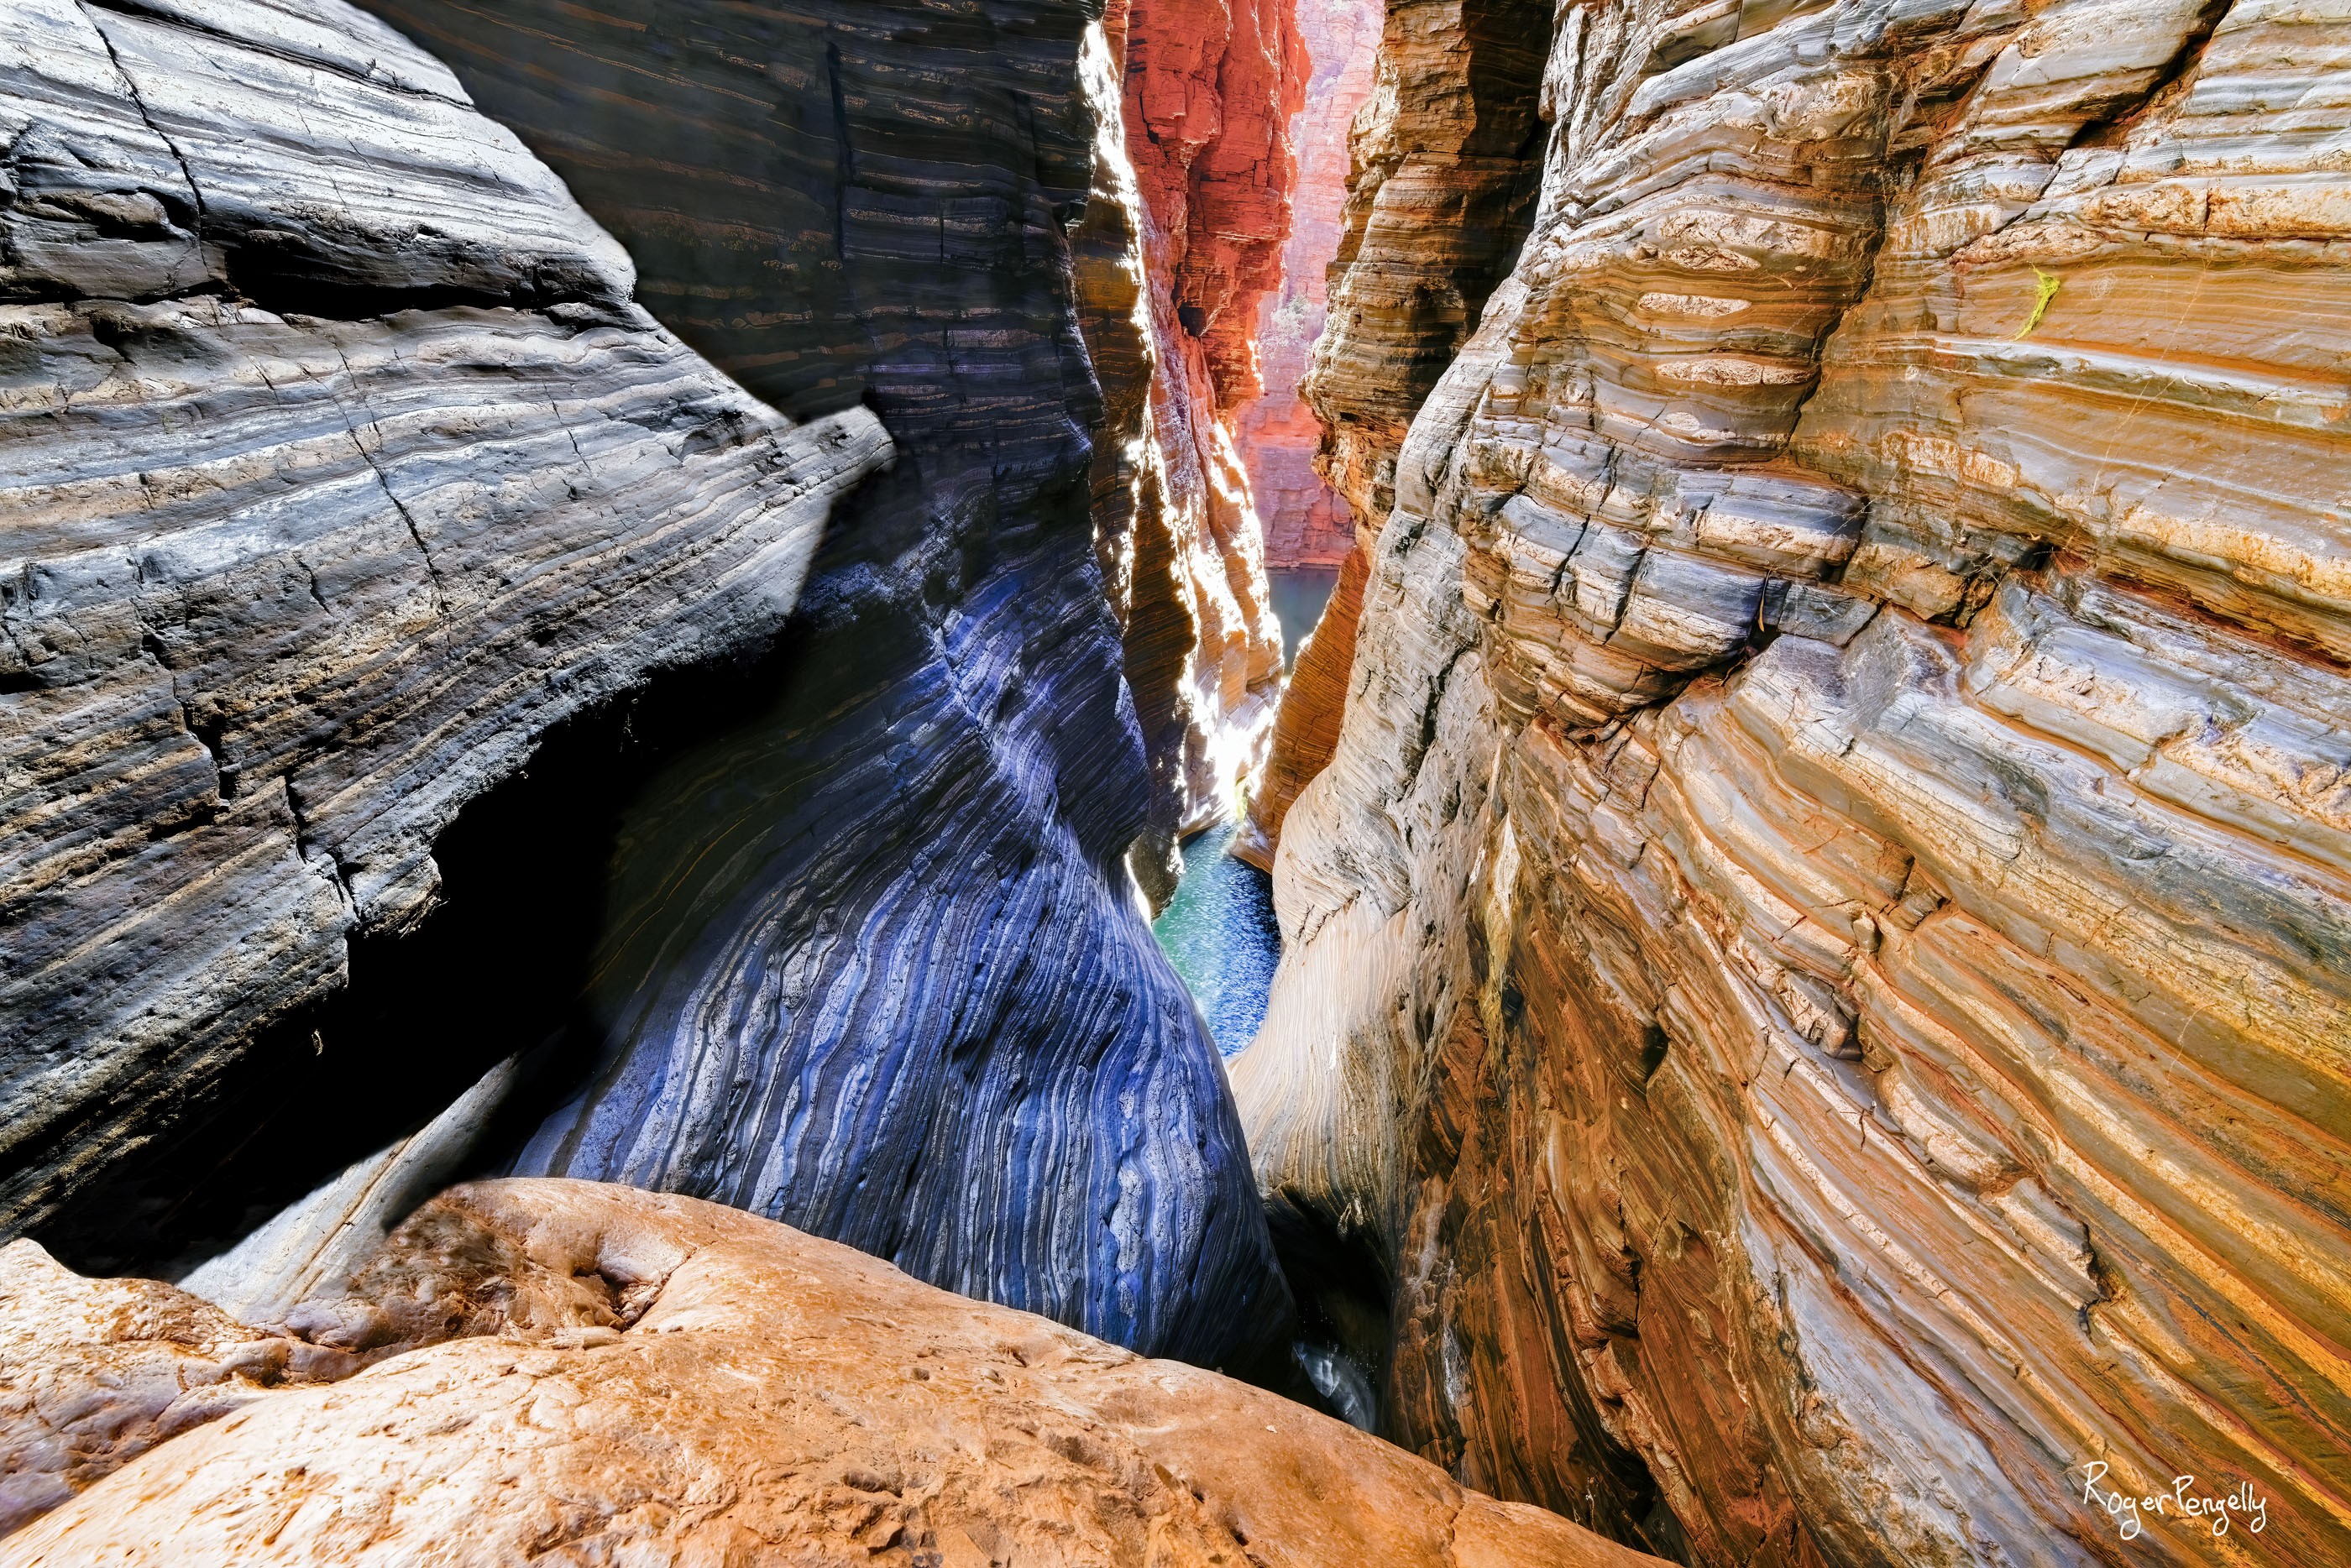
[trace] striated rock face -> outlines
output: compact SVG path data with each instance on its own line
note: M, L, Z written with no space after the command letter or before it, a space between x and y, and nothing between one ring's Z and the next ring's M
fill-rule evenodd
M1573 7L1550 33L1542 204L1517 269L1412 427L1372 564L1343 731L1283 828L1275 888L1287 946L1265 1029L1234 1070L1262 1181L1283 1210L1358 1241L1389 1273L1388 1425L1465 1479L1703 1563L2321 1563L2351 1558L2351 1282L2345 1183L2351 1001L2351 587L2344 580L2344 85L2351 18L2289 4L1914 4ZM2262 1527L2150 1512L2126 1541L2105 1498L2175 1492L2259 1499ZM1377 362L1391 327L1338 309L1316 369Z
M1297 26L1313 67L1303 104L1291 119L1288 138L1298 161L1292 225L1283 254L1281 286L1261 301L1257 335L1264 393L1240 412L1235 434L1264 528L1267 561L1276 566L1339 564L1356 542L1350 510L1312 467L1323 428L1298 394L1326 317L1326 275L1340 247L1350 160L1347 137L1355 116L1370 94L1383 7L1374 0L1298 0Z
M1485 297L1509 269L1526 228L1539 182L1542 132L1535 101L1552 17L1547 0L1394 0L1386 6L1370 104L1353 127L1343 232L1329 285L1329 328L1318 339L1301 396L1328 427L1317 466L1362 523L1375 529L1390 510L1393 464L1412 417L1478 323Z
M1251 786L1248 816L1234 837L1232 854L1270 873L1282 825L1300 792L1329 763L1340 732L1354 655L1357 626L1369 571L1369 556L1360 545L1348 552L1314 631L1300 653L1282 693L1267 762Z
M172 1440L0 1547L9 1563L350 1564L413 1561L423 1543L442 1561L542 1557L774 1563L1374 1563L1453 1568L1634 1568L1651 1561L1543 1511L1466 1491L1427 1463L1272 1396L1190 1366L1148 1360L1030 1315L953 1298L852 1251L708 1203L573 1182L518 1181L456 1188L410 1220L341 1298L311 1303L272 1345L369 1342L407 1352L338 1386L258 1395L231 1418ZM0 1296L0 1334L16 1334L28 1314L96 1324L121 1283L62 1278L41 1298Z
M448 72L376 23L336 4L109 6L26 0L0 42L0 109L10 141L0 250L0 1228L23 1231L200 1103L263 1023L340 984L352 936L411 926L434 901L434 839L468 799L518 766L548 727L670 666L759 642L783 626L832 503L887 459L888 438L861 409L796 426L745 394L633 305L628 258L514 138L476 114Z
M1070 236L1092 184L1094 129L1078 67L1085 17L1058 0L716 6L683 0L623 18L544 0L485 9L434 0L381 0L374 8L447 58L482 105L529 141L637 258L643 298L754 391L794 410L865 401L891 431L901 457L828 531L783 662L733 724L686 747L624 807L584 1012L554 1053L585 1080L529 1134L512 1170L607 1179L723 1200L858 1246L934 1282L1046 1314L1137 1348L1217 1362L1278 1333L1283 1307L1221 1064L1134 899L1124 856L1150 830L1180 759L1147 749L1137 713L1175 711L1176 681L1134 680L1095 558L1090 432L1102 410L1078 321ZM1228 623L1207 666L1225 701L1146 739L1162 746L1233 718L1254 675L1231 639L1275 652L1270 618L1261 634Z
M1444 5L1402 0L1386 7L1372 97L1354 120L1343 232L1332 266L1328 309L1300 396L1323 425L1314 464L1354 521L1354 551L1365 552L1390 508L1395 462L1411 420L1478 320L1486 298L1517 255L1540 179L1542 141L1535 97L1550 14L1532 0L1464 0ZM1318 670L1302 671L1285 694L1273 746L1236 853L1270 869L1283 821L1300 788L1329 764L1348 686ZM1345 670L1353 655L1356 585L1373 575L1368 554L1348 564L1314 633L1319 667Z
M1132 870L1155 909L1164 907L1181 872L1180 838L1229 814L1236 791L1264 758L1281 676L1281 642L1266 583L1261 531L1227 412L1256 388L1255 311L1275 277L1290 214L1291 155L1284 129L1302 89L1303 58L1287 0L1229 8L1163 0L1116 1L1088 36L1083 69L1097 123L1092 195L1073 243L1084 335L1102 389L1105 416L1092 468L1098 556L1123 631L1127 671L1155 778L1149 826L1129 853Z

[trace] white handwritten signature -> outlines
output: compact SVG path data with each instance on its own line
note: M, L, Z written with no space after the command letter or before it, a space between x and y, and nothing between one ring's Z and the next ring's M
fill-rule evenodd
M2266 1499L2256 1492L2250 1481L2243 1481L2229 1492L2217 1496L2195 1492L2197 1478L2191 1475L2174 1477L2170 1491L2135 1495L2099 1487L2110 1469L2105 1461L2090 1461L2085 1465L2084 1504L2101 1506L2117 1521L2120 1540L2129 1541L2140 1535L2147 1514L2168 1517L2176 1512L2183 1520L2208 1521L2210 1533L2218 1538L2230 1532L2232 1515L2243 1515L2246 1532L2259 1534L2266 1526Z

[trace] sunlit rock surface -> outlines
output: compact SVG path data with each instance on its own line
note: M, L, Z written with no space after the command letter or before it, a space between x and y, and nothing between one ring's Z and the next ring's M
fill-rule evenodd
M0 1249L0 1535L16 1531L167 1438L243 1408L269 1390L318 1378L346 1376L363 1363L359 1356L249 1327L203 1299L158 1281L86 1279L59 1265L35 1242L21 1239Z
M1306 94L1287 132L1298 161L1292 219L1280 287L1260 302L1258 339L1263 394L1240 412L1234 434L1264 526L1267 561L1274 566L1339 564L1354 546L1350 509L1313 468L1323 428L1298 393L1327 314L1327 276L1341 245L1350 161L1348 137L1354 117L1371 93L1383 9L1377 0L1298 0L1297 26L1313 66Z
M2346 1235L2351 1020L2351 586L2345 578L2347 16L2294 4L1907 4L1568 7L1545 35L1541 206L1516 271L1414 423L1381 514L1342 734L1282 829L1275 890L1287 948L1264 1033L1234 1069L1262 1181L1280 1206L1358 1241L1390 1272L1389 1428L1468 1480L1708 1563L2330 1562L2351 1558L2351 1235ZM2183 1475L2202 1496L2251 1486L2265 1524L2151 1516L2126 1544L2100 1495L2171 1493ZM1316 373L1388 359L1395 318L1339 308ZM1365 290L1392 275L1367 241Z
M1286 125L1301 97L1305 63L1287 0L1229 7L1175 0L1116 0L1088 36L1083 68L1097 122L1093 192L1074 242L1081 320L1106 410L1092 468L1097 551L1123 632L1128 678L1154 775L1150 823L1129 854L1134 877L1155 909L1165 906L1181 872L1180 838L1228 815L1240 784L1263 762L1280 689L1282 648L1265 576L1261 529L1228 411L1254 394L1258 301L1270 291L1291 217L1292 157Z
M340 1564L541 1559L784 1563L1377 1563L1416 1568L1630 1568L1652 1562L1549 1513L1467 1491L1426 1461L1260 1390L1177 1363L1150 1360L1034 1316L949 1296L856 1251L710 1203L577 1182L520 1181L457 1188L412 1218L342 1295L310 1302L277 1334L243 1331L252 1349L354 1358L333 1346L371 1343L392 1359L329 1387L244 1391L235 1415L171 1438L0 1545L8 1563ZM39 1295L0 1293L0 1343L16 1344L28 1319L96 1354L122 1331L116 1299L134 1291L150 1316L203 1320L204 1304L151 1282L85 1282L47 1264ZM14 1252L0 1254L0 1292L24 1272ZM235 1339L235 1326L212 1324L183 1338Z
M718 1199L851 1243L950 1289L1036 1311L1137 1348L1216 1363L1280 1333L1283 1306L1231 1101L1213 1047L1138 909L1123 858L1165 796L1152 770L1179 763L1140 730L1119 627L1094 553L1090 435L1103 410L1078 318L1071 236L1092 188L1097 130L1081 77L1082 9L1050 0L723 6L684 0L626 17L538 0L488 10L436 0L381 0L377 11L441 53L480 102L542 155L636 258L644 302L755 392L791 410L868 405L893 434L900 459L838 516L814 565L778 687L731 729L684 750L625 810L581 1028L562 1047L587 1079L531 1136L514 1169L606 1179ZM1228 716L1242 706L1251 663L1214 657ZM1261 604L1241 636L1279 661Z
M512 136L476 113L449 72L372 20L335 4L106 6L24 0L0 30L0 109L9 149L0 232L0 1228L23 1231L187 1112L232 1065L256 1028L341 983L350 937L412 924L434 899L434 839L467 800L517 767L548 728L669 666L759 643L784 625L833 501L886 461L888 438L862 409L794 424L742 391L633 305L629 259Z
M1391 504L1395 462L1411 420L1478 322L1487 296L1510 267L1524 235L1540 179L1543 140L1535 95L1551 14L1534 0L1400 0L1385 8L1371 95L1353 124L1342 234L1330 273L1326 320L1300 395L1322 427L1314 466L1352 515L1358 552L1367 552ZM1359 598L1349 587L1372 576L1368 554L1348 565L1318 629L1316 652L1286 691L1269 761L1255 787L1240 854L1268 867L1296 792L1329 763L1345 697Z

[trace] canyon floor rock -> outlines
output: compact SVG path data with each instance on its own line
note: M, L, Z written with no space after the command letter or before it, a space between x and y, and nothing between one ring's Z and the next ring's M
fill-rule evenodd
M192 1334L191 1357L222 1338L399 1353L331 1386L255 1392L233 1413L165 1441L2 1543L9 1565L485 1563L514 1561L774 1563L1390 1565L1401 1568L1634 1568L1651 1561L1552 1515L1468 1492L1427 1463L1280 1398L1187 1366L1144 1359L1036 1316L955 1298L860 1253L714 1204L580 1182L523 1179L455 1188L410 1219L341 1297L310 1303L277 1340L213 1322ZM0 1337L129 1334L115 1298L135 1292L153 1316L199 1317L211 1310L162 1285L80 1281L26 1257L21 1242L0 1262ZM10 1356L9 1387L23 1386L24 1362Z

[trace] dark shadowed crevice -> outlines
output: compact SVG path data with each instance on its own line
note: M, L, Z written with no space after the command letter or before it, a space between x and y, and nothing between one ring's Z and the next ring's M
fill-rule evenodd
M408 934L360 936L350 942L348 987L275 1023L158 1137L120 1158L34 1233L62 1262L82 1272L175 1274L226 1247L346 1166L422 1127L506 1055L526 1050L527 1076L478 1141L475 1167L488 1171L585 1069L573 1044L590 953L602 926L606 881L626 801L673 756L771 697L807 633L798 624L766 652L664 672L632 693L551 730L524 769L465 806L434 846L443 880L440 905Z

